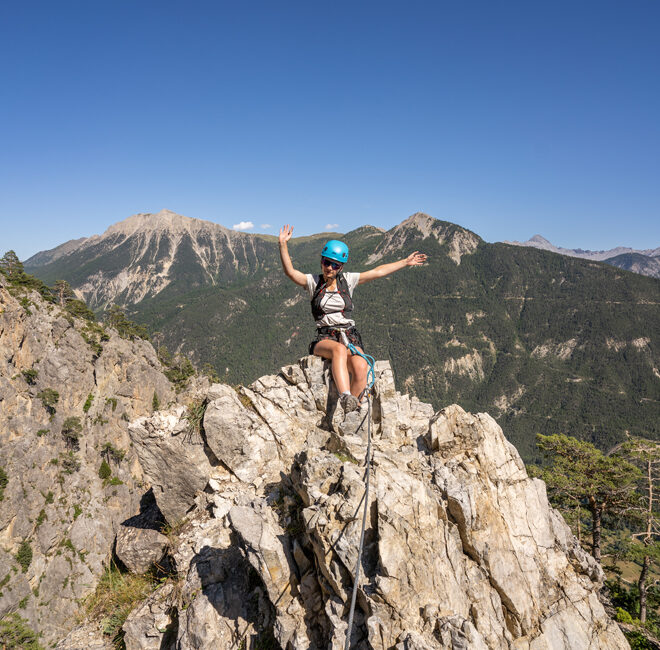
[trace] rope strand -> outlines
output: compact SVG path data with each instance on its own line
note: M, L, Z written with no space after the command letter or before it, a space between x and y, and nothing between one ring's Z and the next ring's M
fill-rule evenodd
M344 332L342 330L342 337L346 346L352 354L358 355L366 360L369 366L367 378L367 385L364 391L366 395L368 407L368 416L367 421L368 439L367 452L365 457L366 475L365 484L364 507L356 567L350 607L348 625L345 643L345 650L350 650L350 646L354 615L359 579L365 532L369 500L369 488L370 482L372 431L371 402L371 391L375 382L375 361L373 357L362 353L352 344L348 341ZM357 428L356 433L361 429L364 419Z

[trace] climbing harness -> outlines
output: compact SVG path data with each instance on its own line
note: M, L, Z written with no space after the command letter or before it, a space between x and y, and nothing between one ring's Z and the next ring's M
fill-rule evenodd
M343 342L351 353L362 357L369 364L369 370L367 376L367 385L359 397L366 396L368 408L367 422L368 438L367 452L365 458L365 484L364 505L359 545L349 615L345 644L345 650L350 650L350 644L359 578L365 531L369 499L370 470L372 460L371 449L372 437L371 392L375 382L375 362L374 358L359 351L354 345L350 343L343 329L341 333ZM363 419L355 433L362 427Z

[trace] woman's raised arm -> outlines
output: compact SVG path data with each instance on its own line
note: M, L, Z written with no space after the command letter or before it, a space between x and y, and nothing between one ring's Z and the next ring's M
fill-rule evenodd
M280 229L279 238L279 248L282 265L285 275L296 284L302 287L306 287L307 285L306 275L294 268L288 251L288 241L291 239L293 231L293 227L287 224Z
M375 279L384 277L407 266L416 266L424 264L427 260L427 255L416 251L408 257L398 261L382 265L364 272L361 272L358 284L362 284L371 281Z

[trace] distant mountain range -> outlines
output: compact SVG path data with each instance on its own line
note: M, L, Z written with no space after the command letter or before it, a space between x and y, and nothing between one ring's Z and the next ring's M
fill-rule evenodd
M592 260L601 261L626 270L656 278L660 278L660 247L654 249L636 250L625 247L618 247L604 251L595 251L579 249L568 249L555 246L542 236L537 234L525 242L504 242L512 245L532 247L568 256Z
M341 235L351 248L350 270L360 270L422 250L430 256L427 266L406 269L356 290L356 318L369 353L392 362L398 387L440 407L456 401L468 410L492 412L527 461L536 457L534 434L564 432L591 440L604 447L624 439L624 431L660 439L660 281L594 261L559 255L536 247L485 243L478 235L459 226L418 212L387 232L369 225ZM64 278L97 311L114 302L127 306L131 318L145 324L173 351L187 354L198 366L210 362L225 382L247 383L304 355L314 332L307 295L282 275L276 237L231 231L219 225L166 212L136 215L109 228L103 235L70 242L27 260L25 269L49 283ZM328 233L293 239L289 247L296 267L305 272L318 273L320 251Z

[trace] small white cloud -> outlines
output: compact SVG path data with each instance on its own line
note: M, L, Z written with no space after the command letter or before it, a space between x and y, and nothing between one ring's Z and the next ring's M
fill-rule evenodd
M268 229L272 228L272 225L270 224L261 224L260 228L263 229Z
M335 223L334 224L330 223L329 223L325 225L325 230L328 231L334 230L334 229L338 227L339 224Z
M254 223L250 221L241 221L241 222L232 226L232 229L241 231L253 229L254 227Z

